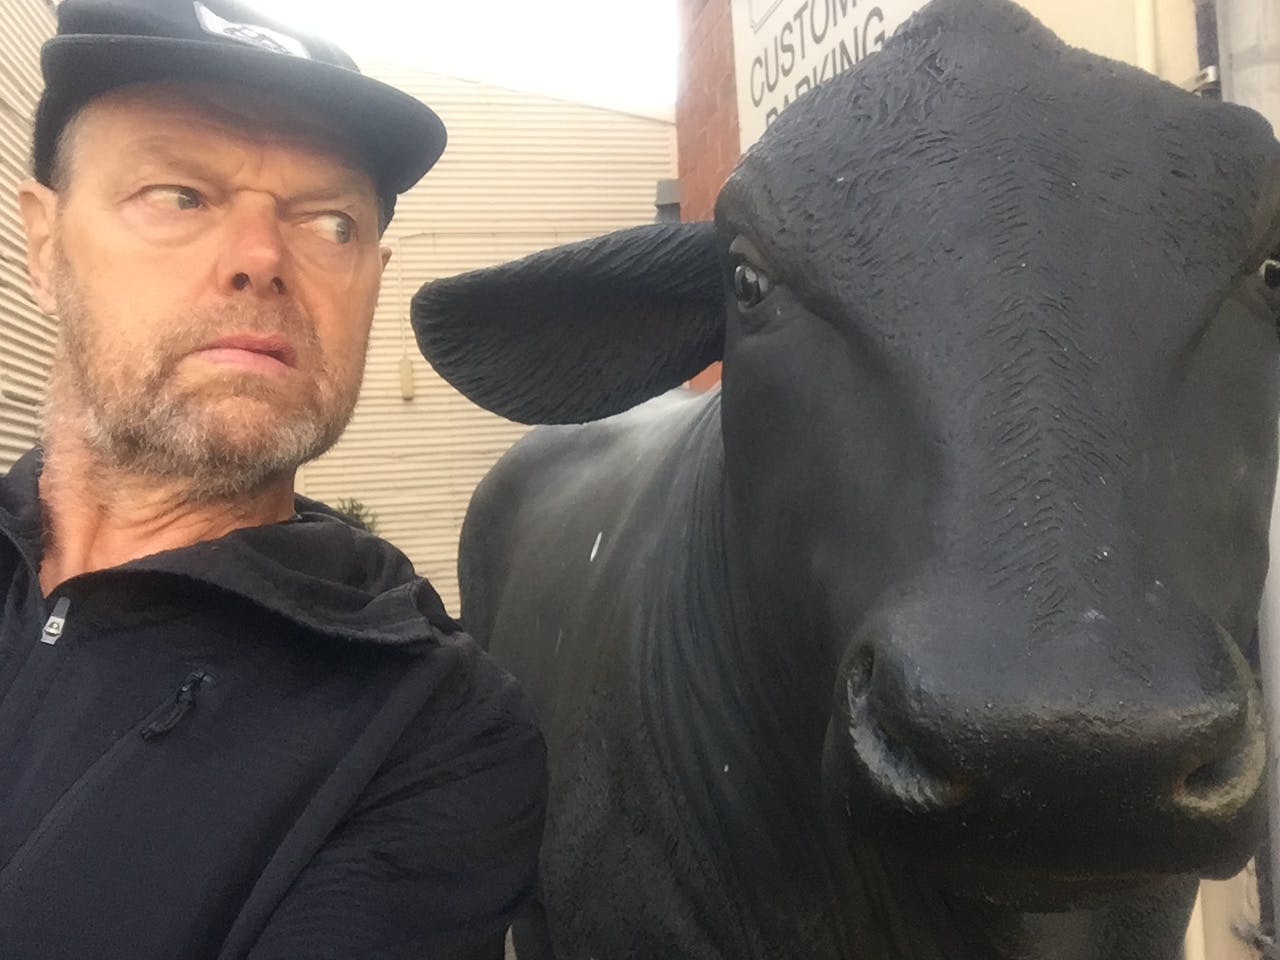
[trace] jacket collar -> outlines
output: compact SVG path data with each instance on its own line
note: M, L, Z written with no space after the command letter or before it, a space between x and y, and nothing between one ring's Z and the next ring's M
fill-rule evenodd
M370 644L401 646L437 641L439 635L457 632L462 628L448 616L431 583L416 575L408 558L386 541L349 525L323 504L300 497L295 500L296 517L286 522L236 530L220 538L140 558L107 571L84 576L158 574L196 581L230 593L324 636ZM38 448L25 455L0 482L0 535L12 542L33 569L38 570L42 555L43 523L37 488L43 459Z

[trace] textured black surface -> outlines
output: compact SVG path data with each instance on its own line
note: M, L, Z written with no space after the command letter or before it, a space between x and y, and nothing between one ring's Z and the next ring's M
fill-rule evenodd
M478 404L512 420L529 423L574 423L610 416L684 382L721 356L724 307L711 223L648 225L538 253L517 262L429 283L412 299L412 322L422 351L440 375Z
M1252 662L1276 459L1279 297L1259 269L1280 238L1280 146L1256 113L1198 99L1137 70L1066 47L1017 7L1002 0L938 0L911 20L881 54L796 102L749 152L719 197L715 234L721 266L697 298L725 297L723 391L701 398L669 396L600 423L537 430L513 449L475 493L459 560L465 619L533 694L550 740L552 792L542 876L543 929L559 958L1170 960L1177 956L1197 875L1225 875L1244 862L1259 835L1263 742ZM563 409L573 373L526 383L521 358L565 355L592 372L591 398L615 380L636 400L654 361L610 342L611 315L573 294L591 266L547 278L556 312L528 302L524 325L485 310L487 285L511 289L504 267L456 284L449 312L512 338L501 364L488 362L491 338L452 375L506 378L522 409ZM770 282L760 302L735 303L731 276L744 263Z

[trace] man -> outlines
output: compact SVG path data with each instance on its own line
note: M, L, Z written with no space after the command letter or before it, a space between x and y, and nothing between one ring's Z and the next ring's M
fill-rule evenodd
M386 250L378 244L397 197L433 164L444 146L444 126L418 101L365 77L333 46L271 24L233 0L65 0L42 58L46 82L33 137L35 177L18 192L34 296L61 324L42 444L0 481L0 954L6 960L500 957L506 922L533 882L544 802L543 746L523 697L446 615L435 593L397 550L293 494L296 467L327 449L344 429L356 399Z

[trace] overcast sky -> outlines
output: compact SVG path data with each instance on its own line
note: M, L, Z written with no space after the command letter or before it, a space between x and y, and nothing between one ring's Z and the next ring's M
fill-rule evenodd
M670 115L675 101L677 37L676 0L372 0L251 0L256 6L276 17L336 41L358 60L380 59L550 95L629 110Z

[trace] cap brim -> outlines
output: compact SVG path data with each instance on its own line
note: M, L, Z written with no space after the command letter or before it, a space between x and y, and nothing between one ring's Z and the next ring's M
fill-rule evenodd
M373 174L379 189L399 193L411 188L438 160L446 144L446 129L437 114L419 100L393 87L348 69L232 43L147 37L79 34L54 37L43 46L42 62L47 88L73 108L104 91L131 83L167 80L224 81L258 87L311 106L336 121L358 141L374 166Z

